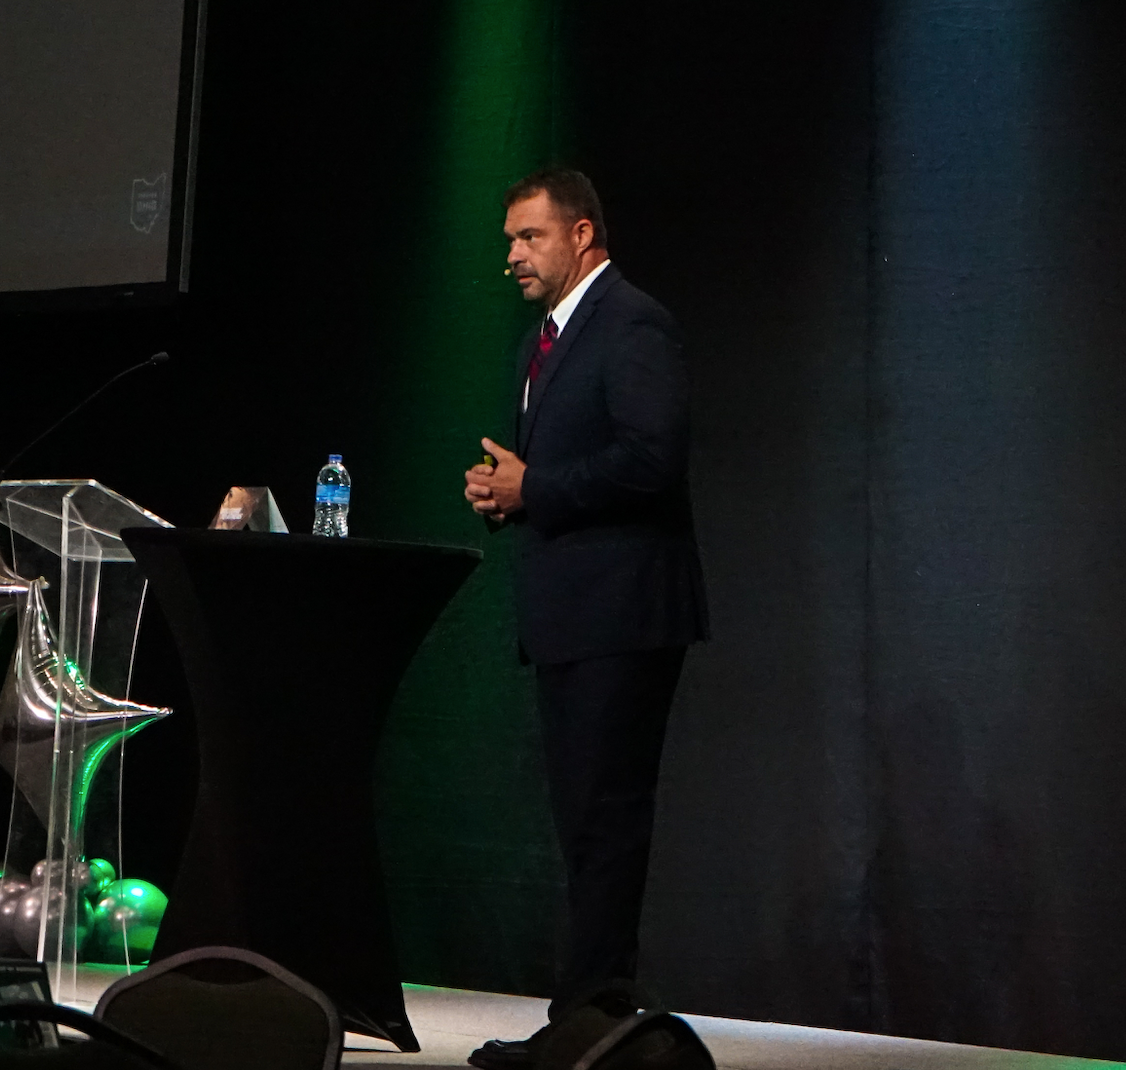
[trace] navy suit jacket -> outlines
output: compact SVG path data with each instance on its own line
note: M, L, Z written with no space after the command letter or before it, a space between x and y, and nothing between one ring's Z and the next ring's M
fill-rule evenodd
M527 464L522 487L524 509L512 518L516 531L516 605L522 654L536 664L554 664L611 654L685 645L708 636L706 598L693 527L688 481L689 393L679 331L667 311L625 280L612 263L591 285L562 331L530 392L528 410L517 415L516 453ZM517 380L520 400L539 329L535 329L522 345Z

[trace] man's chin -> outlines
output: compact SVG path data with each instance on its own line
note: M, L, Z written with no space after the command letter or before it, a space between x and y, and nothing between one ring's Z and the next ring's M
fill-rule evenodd
M536 280L526 286L521 286L521 291L523 299L528 302L543 302L546 293L546 289L540 281Z

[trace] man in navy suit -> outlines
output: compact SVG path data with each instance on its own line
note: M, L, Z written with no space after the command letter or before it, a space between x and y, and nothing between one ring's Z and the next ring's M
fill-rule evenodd
M497 525L511 523L516 535L516 609L521 652L535 667L552 808L567 873L570 939L549 1017L556 1021L569 1000L592 983L635 975L640 912L652 832L655 789L667 718L687 646L708 634L704 588L693 530L688 483L688 384L677 327L663 307L627 282L609 259L601 207L590 181L577 171L552 170L533 173L510 188L504 198L510 270L527 301L540 303L546 314L522 346L517 380L515 449L482 440L496 463L467 471L465 495L475 511ZM531 1066L550 1025L526 1041L490 1041L470 1057L471 1064L490 1070Z

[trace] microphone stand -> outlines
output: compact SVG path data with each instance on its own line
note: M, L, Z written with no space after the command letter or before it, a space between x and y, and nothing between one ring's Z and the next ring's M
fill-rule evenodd
M166 351L161 351L141 362L116 374L71 409L30 442L25 445L0 468L0 480L7 473L11 466L29 450L45 438L72 416L83 408L114 383L120 379L143 367L166 362L171 358Z

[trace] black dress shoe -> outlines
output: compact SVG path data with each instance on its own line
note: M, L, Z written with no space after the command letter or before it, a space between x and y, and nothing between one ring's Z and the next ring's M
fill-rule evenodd
M482 1070L532 1070L539 1050L552 1027L550 1023L526 1039L510 1041L498 1040L490 1040L470 1054L467 1060L469 1064Z

